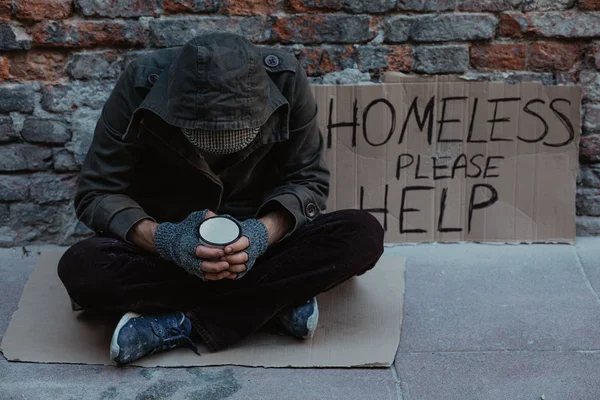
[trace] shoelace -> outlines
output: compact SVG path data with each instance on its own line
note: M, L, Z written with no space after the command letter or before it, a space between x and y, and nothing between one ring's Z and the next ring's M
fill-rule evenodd
M197 347L190 337L185 334L180 328L168 328L168 333L171 335L176 334L177 336L169 338L165 341L174 342L174 344L183 344L187 347L193 351L198 355L201 355Z
M180 344L184 344L188 348L195 352L199 357L201 354L197 347L190 337L185 334L179 327L177 328L169 327L171 328L167 328L167 333L170 337L163 339L163 343L169 348L173 348ZM152 326L153 331L156 336L160 337L163 335L159 335Z

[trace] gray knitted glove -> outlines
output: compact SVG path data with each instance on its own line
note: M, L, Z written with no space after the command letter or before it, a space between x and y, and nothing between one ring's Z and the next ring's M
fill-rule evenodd
M246 263L246 270L238 274L236 280L242 277L254 266L256 259L263 255L266 251L268 246L268 232L264 224L260 221L256 219L249 219L240 223L242 228L242 235L247 237L250 243L248 248L244 250L248 255L248 260Z
M155 246L158 253L162 258L173 262L184 269L189 273L199 277L204 281L204 275L201 269L201 260L195 255L195 250L199 244L199 234L198 230L205 217L207 210L192 212L187 218L178 224L170 223L165 223L159 224L155 234Z

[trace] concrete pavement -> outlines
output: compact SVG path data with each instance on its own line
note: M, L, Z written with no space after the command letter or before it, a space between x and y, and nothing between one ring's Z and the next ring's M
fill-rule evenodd
M600 238L579 238L577 245L519 245L439 244L400 246L386 249L386 254L404 256L407 260L405 309L401 341L394 369L274 369L231 367L191 368L120 368L104 366L10 363L0 356L0 399L91 399L95 400L118 399L285 399L470 400L489 399L534 400L538 399L597 400L600 394ZM0 336L4 333L27 278L35 266L38 251L52 247L28 247L29 255L24 257L22 249L0 249Z
M527 400L545 399L600 400L600 302L594 287L600 288L600 238L579 238L576 246L556 245L509 246L493 245L433 245L392 248L389 253L404 254L407 258L406 291L403 328L400 347L395 363L404 400L453 399L459 400L492 399Z

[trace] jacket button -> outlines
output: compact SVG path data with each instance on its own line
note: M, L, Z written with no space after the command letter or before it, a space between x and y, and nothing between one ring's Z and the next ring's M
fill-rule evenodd
M147 79L150 84L153 85L155 84L159 77L157 74L150 74Z
M277 67L280 63L280 61L278 57L274 55L269 55L265 57L264 62L267 66L272 68Z
M312 218L316 216L317 212L317 208L315 204L313 203L309 203L306 207L306 215L310 218Z

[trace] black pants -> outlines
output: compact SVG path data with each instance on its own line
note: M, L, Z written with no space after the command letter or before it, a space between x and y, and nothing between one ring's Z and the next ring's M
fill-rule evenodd
M239 280L203 281L174 264L117 239L105 237L92 237L76 244L66 251L58 266L58 274L72 299L84 309L99 312L122 313L133 311L143 313L157 313L183 311L191 320L196 331L212 351L219 350L239 341L264 326L282 309L298 304L332 288L354 276L363 274L374 266L383 253L383 230L377 220L366 212L347 210L324 214L302 227L284 241L271 247L257 261L252 270Z

